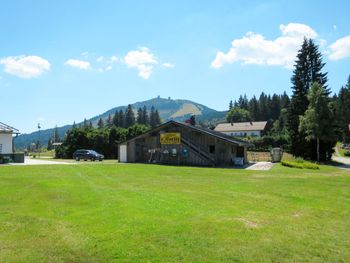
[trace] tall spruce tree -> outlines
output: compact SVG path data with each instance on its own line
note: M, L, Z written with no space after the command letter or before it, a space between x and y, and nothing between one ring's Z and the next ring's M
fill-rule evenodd
M142 111L142 116L144 126L145 125L149 125L149 118L147 108L144 104Z
M258 101L254 95L253 97L249 102L248 107L250 114L251 120L253 121L257 121L259 118L259 105Z
M293 155L311 159L314 154L313 148L314 142L306 140L306 135L304 131L299 129L300 120L299 116L303 115L308 107L309 103L307 96L309 90L312 83L315 82L319 83L324 89L325 93L328 92L326 87L327 79L327 73L323 73L322 70L325 64L322 61L322 57L317 47L311 39L310 40L304 39L301 49L298 52L296 62L291 80L293 93L289 108L288 109L288 121L287 126L291 141L291 151Z
M104 122L102 118L100 118L97 124L98 128L101 129L104 127Z
M151 108L151 109L149 117L150 121L150 126L153 128L159 125L160 125L161 121L158 110L155 109L153 105Z
M113 125L113 119L111 115L112 114L109 114L107 119L106 122L106 126L109 127L112 125Z
M138 107L136 122L139 124L144 124L143 121L144 123L143 115L143 111L141 107L139 109Z
M126 110L125 111L125 127L127 128L135 124L135 117L133 109L131 105L129 104Z
M120 109L117 115L117 124L119 124L115 126L119 127L125 127L125 116L123 111L121 110Z

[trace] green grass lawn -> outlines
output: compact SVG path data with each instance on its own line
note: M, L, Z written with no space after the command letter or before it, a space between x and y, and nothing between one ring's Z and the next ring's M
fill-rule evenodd
M106 164L97 163L86 165L0 166L0 262L284 262L350 262L350 171L324 166L319 170L303 170L276 166L270 171L251 171L236 169L193 168L150 165Z

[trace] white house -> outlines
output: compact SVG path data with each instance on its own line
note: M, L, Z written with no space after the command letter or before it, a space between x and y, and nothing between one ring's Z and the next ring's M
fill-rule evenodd
M261 137L266 127L267 122L265 121L261 121L257 122L250 122L228 123L222 123L217 125L214 131L218 131L224 133L224 134L236 137L244 137L248 136L257 137Z
M19 134L19 131L16 129L12 127L1 122L0 123L0 155L5 154L13 154L13 134Z

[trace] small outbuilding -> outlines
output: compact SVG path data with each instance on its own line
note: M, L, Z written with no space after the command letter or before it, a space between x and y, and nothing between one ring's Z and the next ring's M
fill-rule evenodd
M2 163L8 161L20 162L24 162L24 155L23 153L19 154L15 154L14 151L14 144L13 139L14 139L13 135L18 135L19 131L15 128L8 125L4 123L0 122L0 163Z
M120 162L137 163L155 163L177 165L212 166L223 166L242 165L248 162L247 157L247 148L251 146L249 142L233 138L222 133L216 131L195 126L174 121L169 121L141 135L131 139L119 145L118 155Z

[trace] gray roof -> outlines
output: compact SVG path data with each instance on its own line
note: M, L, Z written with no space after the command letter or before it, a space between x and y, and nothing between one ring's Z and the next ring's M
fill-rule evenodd
M4 123L0 122L0 132L3 133L14 133L19 134L19 130Z
M144 135L148 133L156 131L168 125L173 124L191 129L220 139L240 146L249 146L253 145L248 141L242 140L229 136L217 131L196 126L190 125L191 124L186 124L172 120L171 120L167 122L146 132L143 134L126 141L127 142L143 136Z
M265 129L267 122L268 121L261 121L257 122L249 122L229 123L223 123L219 124L215 127L215 131L224 132L229 132L248 131L262 131Z

